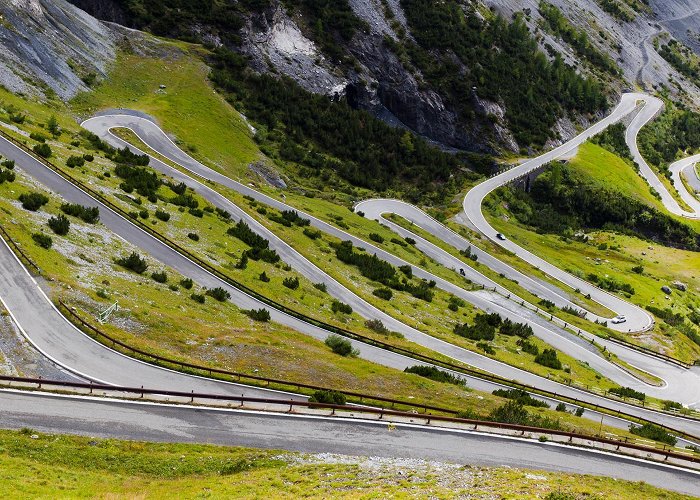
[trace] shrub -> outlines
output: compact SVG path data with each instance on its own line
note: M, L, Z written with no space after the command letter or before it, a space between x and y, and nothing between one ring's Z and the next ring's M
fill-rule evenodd
M372 291L373 295L385 300L390 300L393 296L393 291L388 288L379 288Z
M270 313L266 308L262 308L257 310L252 309L248 310L244 310L243 312L252 319L256 321L264 322L268 322L271 317Z
M313 402L329 404L344 405L346 404L346 398L344 394L336 391L330 390L319 390L314 392L312 396L309 398L309 402Z
M248 256L246 252L243 252L242 256L241 257L234 267L237 269L246 269L248 262Z
M315 230L307 227L303 230L303 234L309 238L313 240L320 238L322 234L319 230Z
M188 290L192 288L193 286L193 280L190 278L184 278L180 280L180 285L184 288Z
M615 388L611 388L608 392L619 396L623 398L627 398L625 397L636 399L640 401L644 401L646 397L645 393L640 392L628 387L619 387Z
M365 326L370 329L376 332L384 334L388 333L389 331L380 319L369 319L365 321Z
M32 132L29 137L34 140L39 142L40 143L45 143L48 138L48 137L43 134L36 132Z
M162 221L166 222L170 219L171 215L167 212L160 209L155 210L155 217L161 220Z
M524 406L540 407L545 408L549 408L549 404L543 401L534 398L527 392L521 389L497 389L492 392L492 394L497 396L502 397L516 401Z
M663 408L665 411L674 410L681 410L684 408L682 404L674 401L669 400L665 400L664 402L663 400Z
M144 209L140 211L139 210L138 215L139 217L145 220L149 218L149 214L148 210Z
M290 289L295 290L299 288L299 279L296 277L288 277L283 280L282 284L286 287Z
M403 247L407 247L408 245L406 242L400 239L393 237L390 239L391 242Z
M205 303L205 296L202 294L200 294L192 293L190 296L191 299L198 303L203 304Z
M461 378L439 369L435 366L419 365L415 365L410 367L405 368L403 372L409 373L413 373L426 378L439 382L448 383L461 386L466 386L466 382Z
M331 307L332 312L335 313L339 312L345 314L351 314L353 311L352 307L349 305L336 300L333 300Z
M523 405L516 401L510 400L490 413L489 419L498 422L511 424L522 425L558 430L562 428L559 421L547 417L543 417L539 415L532 415L527 411Z
M407 244L408 243L410 245L415 245L416 243L416 241L412 238L407 236L407 237L404 238Z
M449 309L453 311L458 311L460 307L462 307L466 305L465 301L460 298L453 296L452 295L449 299L448 308Z
M204 211L198 208L190 208L188 211L189 213L195 217L202 218L204 215Z
M70 156L66 161L66 166L70 168L80 167L84 166L85 162L85 158L81 156Z
M43 143L39 143L41 144L37 144L33 147L33 151L38 155L44 158L48 158L52 155L52 151L51 147L47 144Z
M263 271L259 276L259 280L266 283L269 282L270 282L270 278L267 276L265 271Z
M555 307L555 303L551 301L546 299L543 299L539 301L539 305L546 309L552 309Z
M59 216L49 218L47 224L52 230L55 234L60 235L64 235L68 234L70 227L70 222L66 216L62 215L57 215Z
M384 242L384 238L380 235L376 233L370 233L369 235L369 239L380 244Z
M638 265L633 267L632 266L631 270L633 273L640 274L640 275L644 273L644 268L642 265Z
M139 274L141 274L147 270L148 264L144 258L140 256L137 252L133 252L128 256L116 259L117 264Z
M218 216L223 219L226 220L230 220L231 218L231 214L227 211L216 206L215 210Z
M226 290L221 287L217 287L212 289L208 289L205 293L210 296L221 302L223 302L230 299L230 293Z
M94 156L91 154L85 154L84 153L83 158L86 162L90 162L94 161Z
M574 413L575 416L580 417L584 414L585 409L582 407L578 407Z
M151 274L151 278L155 281L159 283L166 283L168 278L167 279L167 274L164 270L159 272L154 272Z
M327 291L327 287L326 283L322 282L318 282L320 283L314 283L313 286L315 288L322 292L326 293Z
M20 195L18 200L22 203L22 207L27 210L36 211L40 208L45 205L49 202L49 198L42 194L33 192Z
M98 207L87 207L79 204L67 203L61 205L60 209L66 214L72 216L77 217L87 223L93 224L98 222L100 215Z
M188 238L194 241L199 241L200 239L199 235L196 233L188 233Z
M32 233L32 238L36 244L43 248L47 249L51 248L53 242L51 237L42 233Z
M545 349L535 357L534 361L540 365L555 369L562 369L562 362L558 359L556 351L553 349Z
M495 349L489 344L485 342L479 342L476 344L477 348L478 348L482 349L485 353L491 355L495 355L496 353Z
M15 161L13 160L8 160L10 159L2 161L1 165L6 168L10 170L13 170L15 166Z
M398 268L404 275L410 279L411 277L412 279L412 267L409 265L403 265L398 267Z
M677 443L677 439L662 428L651 423L646 423L641 426L630 425L629 431L633 434L646 438L661 442L673 446Z
M523 339L519 339L516 344L520 346L523 352L536 356L539 354L539 350L538 346L528 341Z
M359 355L359 351L353 348L351 342L347 339L335 334L331 334L326 338L325 343L335 353L342 356L350 356L354 357Z
M555 409L555 410L559 412L565 412L566 410L566 406L563 402L559 402Z

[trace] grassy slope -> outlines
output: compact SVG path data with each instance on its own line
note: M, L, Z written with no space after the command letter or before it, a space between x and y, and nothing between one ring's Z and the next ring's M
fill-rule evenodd
M224 99L210 86L207 76L209 69L198 56L203 49L181 43L176 44L183 50L177 50L169 43L162 45L169 55L162 59L131 54L121 53L108 79L91 92L79 95L71 103L71 108L84 118L102 109L119 107L135 109L155 116L163 128L176 136L181 146L195 156L234 178L244 177L247 172L247 165L261 156L253 141L248 127L241 115L225 103ZM160 84L167 85L165 90L159 91Z
M205 445L159 444L40 434L31 440L32 430L0 432L0 494L7 498L65 498L88 497L111 498L171 498L175 490L179 498L330 498L370 498L385 497L416 498L447 498L464 495L476 498L498 498L545 497L549 493L567 494L572 496L555 498L682 499L689 497L645 485L599 477L504 468L490 468L467 465L463 467L432 465L400 467L386 461L374 466L363 465L364 459L324 460L316 456L272 450L263 450Z

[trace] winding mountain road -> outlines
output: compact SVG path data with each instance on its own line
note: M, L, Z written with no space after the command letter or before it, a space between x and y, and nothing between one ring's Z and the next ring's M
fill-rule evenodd
M427 272L419 267L411 265L416 276L437 282L437 286L463 299L485 311L494 312L518 322L529 322L536 335L558 349L586 362L601 373L619 383L665 399L678 399L687 404L694 404L700 401L700 385L692 383L697 379L696 374L612 343L610 349L626 361L662 378L666 383L661 387L650 386L611 363L587 342L549 322L544 318L521 306L519 301L487 293L467 291L451 282ZM410 340L436 351L484 370L540 387L551 382L467 350L462 349L407 326L370 305L321 271L242 210L208 186L151 156L150 166L185 183L213 204L229 210L235 217L244 219L257 232L270 240L270 246L279 250L286 262L314 280L329 283L328 292L349 305L366 318L379 318L391 329L402 333ZM202 178L218 183L280 210L296 210L314 226L343 240L348 240L396 266L409 264L390 253L308 214L229 178L200 163L181 150L154 122L137 112L126 110L116 110L87 120L81 125L115 147L128 147L139 155L145 153L112 133L111 129L122 128L131 130L146 145L182 168ZM421 241L420 249L448 267L468 266L441 250L436 254L426 251ZM631 310L639 311L650 322L646 312L605 292L604 297L613 299ZM610 123L630 112L631 108L621 107L617 115L610 117ZM539 291L548 290L554 296L551 285L540 285ZM378 205L373 200L359 205L356 209L365 208L365 204ZM538 284L534 281L520 274L516 278ZM699 390L688 392L688 383ZM554 392L567 393L560 385ZM496 264L500 261L493 259L495 270L501 271ZM484 285L491 286L482 275ZM591 286L597 293L602 291ZM386 200L380 200L381 207Z
M57 362L88 378L121 385L140 385L147 379L148 385L168 389L241 394L259 390L175 373L131 360L96 343L74 328L59 313L6 246L0 246L0 297L26 335L39 349ZM315 281L324 281L332 293L366 317L379 318L393 330L401 331L411 340L443 354L493 373L565 395L579 398L656 421L700 436L700 422L614 401L548 380L442 341L407 326L375 308L330 277L227 199L195 178L151 157L151 166L193 188L213 204L248 222L254 230L268 239L284 260ZM697 369L688 370L613 344L609 348L637 366L663 378L667 384L659 388L646 385L610 363L584 341L501 295L468 291L447 280L437 277L413 265L415 276L435 280L441 288L465 299L479 308L531 324L536 334L559 349L587 362L610 378L658 397L677 400L689 405L700 404L700 386ZM617 313L626 314L631 320L627 327L641 330L650 327L651 319L645 311L615 296L591 286L543 261L520 247L494 239L495 233L482 215L481 203L486 195L495 188L560 156L636 109L639 101L654 102L642 94L625 94L611 115L559 148L486 181L470 191L464 202L466 217L484 234L568 286L590 291L592 298ZM10 142L0 139L0 154L16 160L19 168L68 201L99 207L104 225L158 260L207 287L222 286L230 291L234 303L245 309L265 307L262 303L221 281L184 256L147 234L58 175ZM151 148L197 176L219 183L281 210L296 209L235 181L197 162L179 149L155 123L142 117L124 113L95 117L82 125L117 147L128 145L109 131L114 127L130 128ZM457 248L463 248L468 242L414 207L394 200L369 200L358 206L371 218L379 218L386 212L398 213ZM564 305L571 303L564 292L549 284L526 276L486 254L480 255L480 261L497 271L515 277L524 288ZM418 249L449 268L463 267L473 281L499 289L498 285L443 250L416 236ZM381 249L307 214L299 212L317 228L363 248L396 265L405 265L404 261ZM364 358L399 369L417 363L412 359L356 342ZM273 320L319 339L324 339L329 332L278 311L270 310ZM561 462L549 456L537 467L553 467ZM592 470L590 465L577 465L576 472ZM489 385L474 379L474 387ZM406 230L394 225L393 229L400 234ZM262 439L252 438L250 442L260 444ZM524 457L522 449L513 456Z

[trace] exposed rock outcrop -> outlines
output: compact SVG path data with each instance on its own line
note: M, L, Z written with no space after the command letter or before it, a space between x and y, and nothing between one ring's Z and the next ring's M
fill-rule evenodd
M87 83L106 74L107 64L115 58L114 36L105 25L64 0L8 0L0 3L0 83L10 91L40 97L55 95L62 99L68 99L80 91L88 88Z

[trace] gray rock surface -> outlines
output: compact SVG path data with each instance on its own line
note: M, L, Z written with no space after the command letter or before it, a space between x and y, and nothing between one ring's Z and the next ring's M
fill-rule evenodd
M0 4L0 83L10 91L40 97L50 97L54 94L62 99L68 99L77 93L88 88L83 79L94 73L95 77L106 76L107 65L115 57L114 36L104 24L64 0L3 0Z

